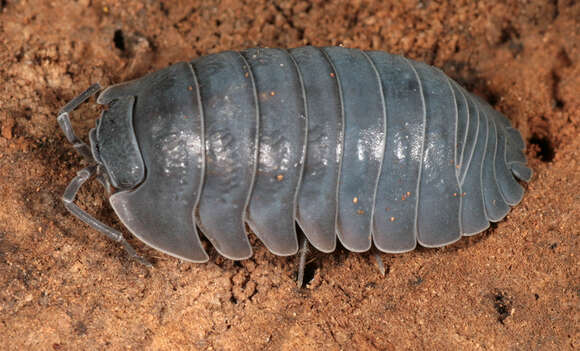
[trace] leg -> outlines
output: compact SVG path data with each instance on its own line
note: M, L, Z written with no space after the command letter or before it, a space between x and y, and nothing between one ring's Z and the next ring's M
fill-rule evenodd
M298 271L297 282L298 288L302 288L303 284L304 276L306 265L306 259L309 252L309 244L307 239L305 235L303 233L301 236L302 238L302 242L301 240L299 255L300 253L299 262L299 267Z
M103 172L103 167L100 163L98 166L97 164L96 177L97 179L103 186L105 189L107 199L108 198L112 195L112 192L110 182L108 175L105 170Z
M69 114L81 104L99 91L101 88L99 84L94 84L71 101L60 110L57 119L60 126L70 143L72 143L77 152L90 162L94 162L93 159L90 148L76 136L70 122Z
M106 235L111 239L122 244L129 256L148 267L152 267L152 264L142 257L138 255L134 249L125 239L121 233L99 221L77 206L74 202L77 193L80 188L96 171L96 166L92 165L79 171L77 176L72 180L66 189L62 199L63 199L65 207L75 216L95 229Z
M377 249L373 247L373 255L377 263L379 271L383 277L384 276L386 275L386 271L384 263L380 255L380 253Z

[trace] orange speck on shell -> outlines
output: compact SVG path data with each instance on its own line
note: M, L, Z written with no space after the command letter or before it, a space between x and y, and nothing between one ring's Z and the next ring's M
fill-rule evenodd
M354 204L358 203L358 197L354 197L353 199L353 203L356 203Z
M358 211L357 209L357 214L361 215L365 213L365 211L361 209L359 209Z
M393 222L395 221L395 217L390 217L390 221Z
M284 179L284 175L280 174L279 173L276 177L276 178L278 181L282 181Z

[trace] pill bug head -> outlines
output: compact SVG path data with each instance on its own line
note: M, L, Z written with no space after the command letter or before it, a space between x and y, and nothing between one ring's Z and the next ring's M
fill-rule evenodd
M145 168L138 145L132 122L135 97L128 96L112 100L105 105L105 109L97 120L96 125L90 132L90 144L92 157L104 170L112 185L119 190L127 190L135 188L145 178Z
M66 137L80 155L88 161L90 165L79 173L92 175L96 172L98 178L107 188L111 185L119 190L127 190L136 188L145 178L145 166L138 145L132 122L135 99L133 96L123 96L105 102L97 101L104 106L104 110L96 122L96 127L91 130L89 135L90 147L77 137L72 127L69 116L71 112L88 99L99 92L101 88L99 84L94 84L63 107L59 113L57 120Z

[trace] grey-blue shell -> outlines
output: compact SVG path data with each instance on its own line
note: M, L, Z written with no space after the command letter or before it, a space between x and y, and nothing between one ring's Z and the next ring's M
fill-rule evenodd
M369 52L339 47L304 47L287 50L261 48L203 56L188 63L179 63L136 80L107 88L97 101L108 106L92 132L93 150L117 190L109 201L122 222L133 234L152 247L185 260L202 262L208 259L199 237L198 228L223 257L242 260L252 255L246 224L273 254L285 255L298 253L297 223L313 246L326 253L335 250L337 237L346 249L356 252L368 251L373 243L382 252L397 253L413 250L417 244L427 247L440 247L489 228L489 223L499 221L522 199L524 190L515 177L528 182L531 176L523 150L526 146L519 132L511 126L509 120L434 67L383 52Z

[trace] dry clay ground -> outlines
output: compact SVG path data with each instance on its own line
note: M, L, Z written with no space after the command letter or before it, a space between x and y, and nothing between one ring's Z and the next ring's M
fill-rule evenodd
M1 0L0 17L0 348L4 350L152 349L159 350L190 349L208 350L281 349L479 349L520 350L579 349L580 286L579 265L579 172L580 3L572 0L486 1L352 1L340 3L320 0L267 3L258 1L50 1ZM528 141L527 154L535 173L521 204L491 230L442 249L420 249L408 254L382 256L389 270L383 278L369 254L352 254L343 250L320 257L307 266L307 289L295 288L296 258L280 258L269 253L254 237L255 257L236 263L222 259L212 250L209 264L190 264L162 255L131 239L138 249L156 262L152 270L130 261L122 249L68 214L59 199L67 183L84 164L63 137L55 121L58 108L95 81L105 85L141 76L171 63L225 50L258 46L293 47L304 45L332 45L385 50L436 65L471 90L482 96L510 118ZM99 186L95 181L80 193L80 204L110 225L120 227ZM72 118L75 127L85 136L100 111L97 104L84 104Z

